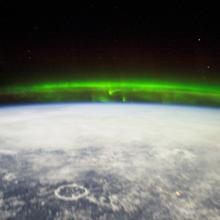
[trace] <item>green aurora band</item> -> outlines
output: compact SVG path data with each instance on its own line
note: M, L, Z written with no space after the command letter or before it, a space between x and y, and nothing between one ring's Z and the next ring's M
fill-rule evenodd
M197 105L220 106L220 86L196 84L192 84L160 81L132 80L115 81L113 80L107 80L105 81L79 81L63 82L41 83L35 84L10 86L2 88L0 91L0 100L11 100L23 102L57 102L61 101L64 102L69 101L82 102L86 101L93 102L147 102L170 103L179 103L184 104Z

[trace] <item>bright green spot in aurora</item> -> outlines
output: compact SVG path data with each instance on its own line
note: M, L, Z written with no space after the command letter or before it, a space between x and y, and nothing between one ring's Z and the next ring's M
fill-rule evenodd
M127 102L132 101L154 102L173 103L199 104L208 105L220 105L220 87L216 86L170 82L138 80L132 81L114 81L108 80L110 81L76 81L68 82L46 83L35 84L23 86L13 86L5 88L1 93L2 94L15 96L34 101L92 101L96 102L98 101L102 102L115 101Z

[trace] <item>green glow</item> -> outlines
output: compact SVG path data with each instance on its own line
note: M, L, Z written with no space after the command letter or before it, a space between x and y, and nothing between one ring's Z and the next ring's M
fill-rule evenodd
M90 101L99 102L118 101L124 102L135 101L173 103L197 104L210 105L220 105L220 87L207 85L193 84L171 82L138 80L132 81L116 81L111 80L107 81L74 81L68 82L46 83L35 84L23 86L13 86L5 88L0 91L0 96L13 96L34 101Z

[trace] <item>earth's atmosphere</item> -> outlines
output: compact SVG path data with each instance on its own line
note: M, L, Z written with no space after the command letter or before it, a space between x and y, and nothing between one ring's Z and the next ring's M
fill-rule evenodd
M0 219L39 220L49 219L60 220L106 219L135 220L155 219L166 220L172 219L179 220L185 219L200 220L206 219L211 220L220 219L220 109L141 104L54 104L50 105L36 105L0 108Z

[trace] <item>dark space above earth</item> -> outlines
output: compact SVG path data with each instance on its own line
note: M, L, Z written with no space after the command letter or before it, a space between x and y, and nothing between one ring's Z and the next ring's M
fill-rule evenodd
M0 2L0 25L1 29L0 42L0 103L76 101L118 101L122 102L129 101L191 104L204 105L219 105L220 69L220 35L218 26L219 14L214 4L196 3L180 1L166 2L159 2L144 4L135 4L127 2L115 1L100 3L93 1L85 1L81 3L63 4L43 4ZM140 90L138 83L144 84L144 89ZM157 85L152 92L152 83ZM120 86L123 84L132 84L127 86ZM112 84L118 82L117 86Z
M220 82L220 51L219 14L214 3L210 4L201 2L187 2L180 0L169 2L140 3L136 4L127 2L114 1L99 3L95 1L84 1L80 3L64 4L57 3L49 4L15 3L3 1L0 4L0 25L1 29L0 42L0 95L2 87L19 86L25 84L52 83L82 81L106 81L110 80L119 81L138 80L174 82L188 84L201 84L219 86Z

